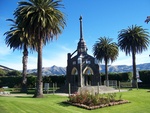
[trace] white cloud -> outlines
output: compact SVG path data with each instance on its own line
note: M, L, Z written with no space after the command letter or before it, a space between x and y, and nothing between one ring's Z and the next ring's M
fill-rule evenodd
M2 45L1 47L0 45L0 56L4 56L9 54L13 51L11 50L7 47Z
M118 60L116 60L112 63L108 63L111 65L132 65L132 55L128 56L126 56L124 52L120 51L119 50L119 55L117 59ZM136 57L136 64L138 64L149 63L150 61L149 52L148 51L150 50L146 51L145 51L141 54L137 54ZM90 51L88 51L88 55L89 54L93 56L92 52ZM99 64L104 64L104 62L103 62Z
M112 65L132 65L132 58L131 57L127 57L123 59L118 59L111 64Z
M124 52L119 51L119 56L116 61L113 62L112 65L132 65L132 55L128 56L126 56ZM150 59L149 55L147 51L145 51L141 54L136 54L136 64L148 63L150 60Z
M18 70L22 70L22 62L21 57L18 56L18 58L17 56L15 60L13 57L8 59L9 58L5 58L1 59L0 64L1 65L5 66L9 68Z
M137 64L148 63L150 62L150 61L149 53L148 52L144 52L141 54L137 55L136 60Z
M66 52L71 52L72 50L72 49L64 46L60 46L61 48L62 49Z
M12 69L21 70L22 70L22 62L18 63L20 62L14 63L10 62L12 63L8 62L6 62L2 65L10 68Z
M37 67L37 57L35 56L30 56L28 57L28 61L27 68L30 69L36 69Z
M49 57L46 56L45 58L43 54L42 64L42 67L50 67L54 65L64 67L68 66L67 65L67 53L63 52L62 53L58 53L54 55L56 56L54 57L50 55L49 56ZM29 56L28 59L28 69L37 69L37 57L35 56Z

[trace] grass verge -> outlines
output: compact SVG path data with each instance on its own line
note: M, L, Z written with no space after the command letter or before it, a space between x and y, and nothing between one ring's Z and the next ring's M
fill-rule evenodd
M150 101L150 92L146 92L149 90L145 89L140 89L138 90L134 89L132 90L127 92L123 92L117 93L118 95L122 94L122 98L126 100L128 100L132 103L126 104L124 104L117 106L108 107L94 110L90 111L85 109L80 108L70 105L63 104L62 102L67 100L68 98L69 97L54 95L45 95L44 98L32 98L33 95L27 96L18 96L12 97L0 96L0 112L3 113L61 113L99 113L97 112L104 113L150 113L149 105Z

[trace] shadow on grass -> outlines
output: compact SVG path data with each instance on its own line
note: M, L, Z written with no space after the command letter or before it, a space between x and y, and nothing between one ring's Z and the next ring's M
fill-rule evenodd
M27 96L15 96L13 97L20 98L33 98L33 96L31 95Z
M73 106L71 104L67 103L65 101L57 103L57 104L61 106L66 107Z

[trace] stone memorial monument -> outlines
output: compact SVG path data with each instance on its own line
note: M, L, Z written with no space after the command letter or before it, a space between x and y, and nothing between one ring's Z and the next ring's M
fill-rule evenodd
M71 86L77 87L92 86L98 86L96 85L101 84L101 80L99 70L99 66L97 61L96 58L93 57L87 53L88 50L85 42L83 37L82 22L82 18L80 15L80 38L77 46L77 50L76 50L71 54L72 53L68 53L67 60L67 67L66 78L66 82L67 84L71 84ZM76 52L76 56L75 54Z

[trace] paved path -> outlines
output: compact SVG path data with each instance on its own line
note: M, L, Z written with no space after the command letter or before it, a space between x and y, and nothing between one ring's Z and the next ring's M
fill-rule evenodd
M114 91L101 91L100 94L109 93L116 93L120 90L113 90ZM65 93L55 93L55 95L65 96L69 96L69 94ZM124 92L129 90L121 90L120 91L121 92Z
M13 97L18 96L34 96L30 94L29 95L27 94L0 94L0 96L15 96Z
M32 98L33 94L17 94L3 93L4 94L0 93L0 96L15 96L13 97L18 96L31 96ZM107 93L112 93L119 92L119 90L115 90L111 91L106 91L100 92L100 94ZM69 96L69 94L65 93L55 93L54 95L67 96ZM128 90L120 90L120 92L123 92ZM53 93L49 94L43 94L46 95L53 95Z

